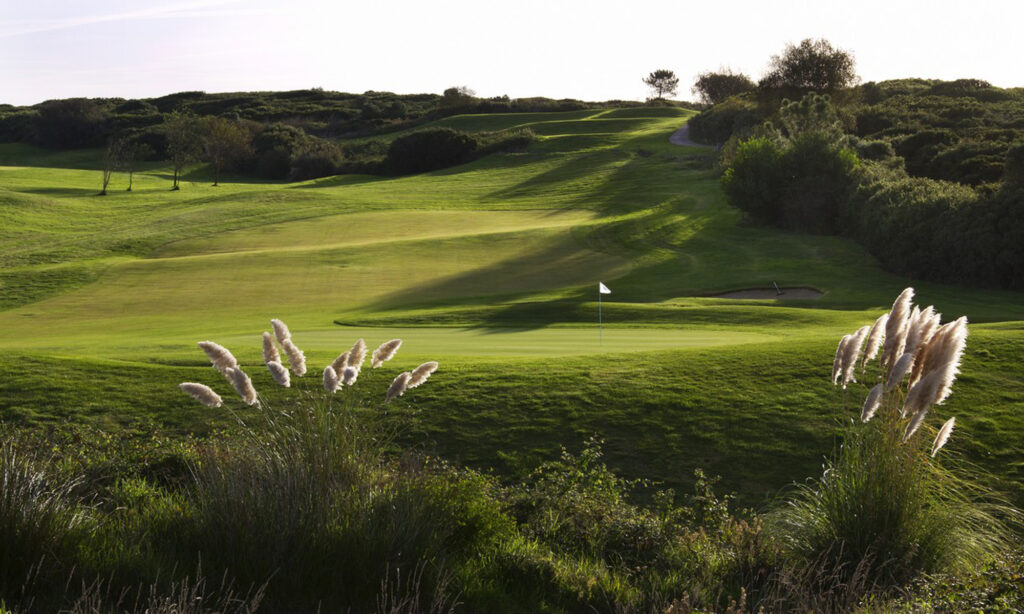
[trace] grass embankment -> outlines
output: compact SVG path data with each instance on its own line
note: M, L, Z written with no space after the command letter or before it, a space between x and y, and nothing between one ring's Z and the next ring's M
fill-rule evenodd
M860 403L859 391L840 397L827 385L827 367L837 337L884 309L909 280L886 274L853 242L746 226L721 197L716 177L701 168L704 151L670 146L666 138L688 115L674 108L451 117L436 123L464 130L531 129L540 139L524 153L493 155L461 167L399 179L346 175L296 184L238 181L212 188L199 168L179 192L169 192L169 169L155 166L137 174L133 193L123 193L117 177L107 197L97 197L97 152L51 153L15 145L0 145L0 212L0 326L2 418L31 424L68 418L121 426L151 420L161 429L204 432L223 423L172 390L179 380L215 381L193 342L207 337L228 345L247 366L258 362L258 336L272 316L285 318L317 369L361 335L372 343L395 336L407 339L400 360L438 359L443 363L434 387L411 396L418 430L408 437L449 458L505 473L521 471L594 434L606 439L609 463L630 477L648 477L673 486L689 485L693 466L725 476L724 486L755 506L787 483L814 474L832 443L839 409ZM1012 480L1021 478L1020 448L1024 391L1019 364L1023 310L1018 295L917 283L919 302L990 325L976 327L960 392L950 403L964 434L949 446ZM769 285L787 286L812 286L826 293L816 301L738 301L698 298L709 293ZM602 344L597 345L595 285L599 279L611 286ZM260 370L257 385L270 385Z

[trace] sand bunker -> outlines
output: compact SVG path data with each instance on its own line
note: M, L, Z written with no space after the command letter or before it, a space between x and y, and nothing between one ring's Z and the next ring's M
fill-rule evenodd
M777 299L781 300L800 299L816 299L821 297L823 293L812 288L804 287L787 287L785 288L780 288L781 293L774 288L752 288L710 295L706 296L713 298L738 299Z

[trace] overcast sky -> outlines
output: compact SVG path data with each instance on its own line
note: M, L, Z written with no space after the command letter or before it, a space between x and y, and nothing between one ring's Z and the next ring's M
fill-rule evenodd
M1024 40L1019 29L1024 20L1024 0L977 0L743 1L467 0L410 1L338 0L0 0L0 103L27 104L63 97L152 97L183 90L226 91L315 88L351 92L386 90L400 93L439 92L452 85L467 85L481 95L569 97L589 100L642 99L648 94L640 79L655 68L672 69L681 79L679 99L693 99L689 89L697 73L729 65L758 79L771 55L804 38L825 38L856 56L858 74L866 81L905 77L985 79L1000 87L1024 87Z

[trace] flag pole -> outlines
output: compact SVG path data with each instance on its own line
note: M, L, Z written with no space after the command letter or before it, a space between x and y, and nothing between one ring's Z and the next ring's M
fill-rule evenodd
M603 333L602 306L602 293L599 285L599 346L603 345Z

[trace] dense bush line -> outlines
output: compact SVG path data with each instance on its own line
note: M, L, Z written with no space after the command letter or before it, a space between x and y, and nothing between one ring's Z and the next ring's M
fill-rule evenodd
M828 104L828 120L807 123L805 112L796 111L824 98L809 94L799 103L783 103L774 120L751 128L751 136L724 151L728 166L722 182L729 201L757 221L801 231L847 235L859 241L890 270L923 279L1013 289L1024 289L1024 188L1024 145L1008 146L1009 139L1024 139L1024 132L1000 131L1005 141L988 141L999 150L998 156L987 154L957 160L957 152L968 152L949 129L926 129L894 141L883 138L868 140L844 133L844 119ZM907 171L917 168L941 169L940 162L963 182L912 176ZM795 133L786 127L799 117L806 125ZM973 188L969 179L987 179L981 187Z
M912 176L944 180L978 186L1001 182L1008 150L1024 140L1024 92L1020 89L1000 89L980 80L968 79L945 81L917 79L903 79L877 83L871 82L833 95L844 129L864 141L888 142L903 160L906 171ZM733 96L690 119L691 138L709 144L723 144L732 139L747 139L759 124L776 116L784 93L760 90ZM798 100L804 93L796 90L785 92Z
M221 117L264 125L284 124L301 129L309 135L333 138L371 135L378 132L400 129L453 114L573 111L582 109L637 106L642 103L627 101L587 102L571 99L525 98L460 96L453 99L437 94L398 95L389 92L341 93L314 89L280 92L251 92L229 93L181 92L153 99L83 98L52 100L26 107L0 105L0 142L24 142L55 149L100 147L114 135L148 133L164 122L172 112L203 117Z

